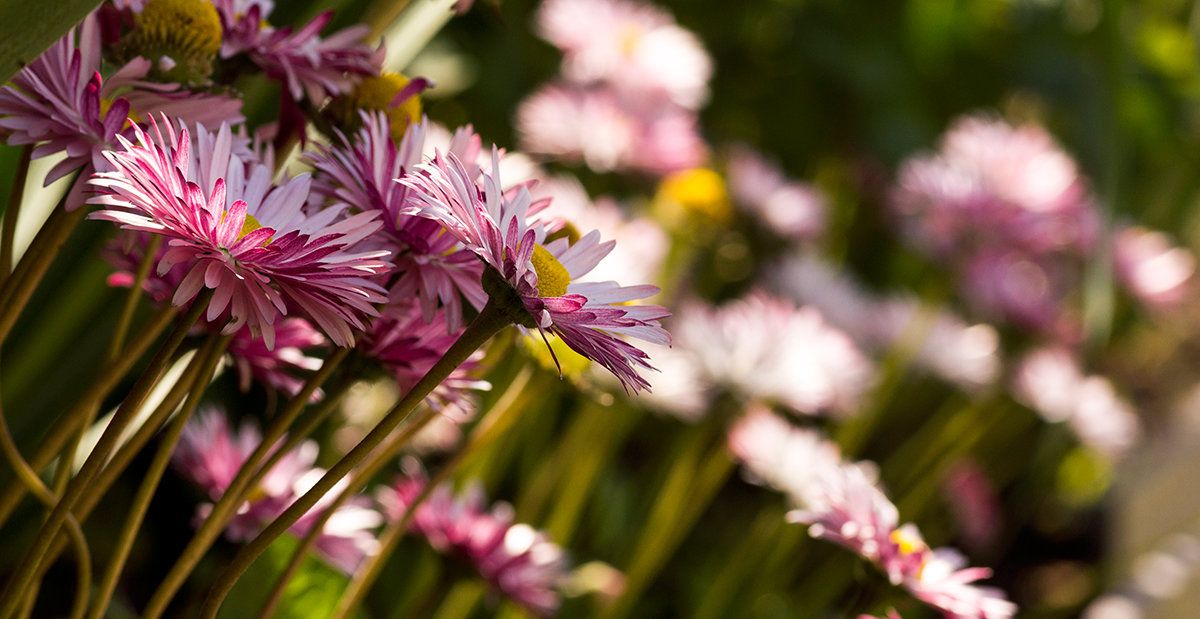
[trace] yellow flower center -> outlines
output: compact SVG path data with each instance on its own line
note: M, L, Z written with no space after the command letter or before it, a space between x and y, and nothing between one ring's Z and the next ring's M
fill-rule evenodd
M243 226L237 239L240 240L250 233L263 227L252 215L247 214L244 221ZM264 246L269 243L271 239L269 237Z
M560 297L567 293L570 277L569 273L556 257L541 245L535 245L531 260L532 264L538 276L537 286L539 297Z
M911 527L902 527L893 531L889 537L892 542L897 544L901 553L905 555L909 555L926 550L927 546L921 537Z
M660 204L682 210L681 215L688 217L700 217L718 222L726 222L731 216L730 204L724 180L717 172L707 168L694 168L672 173L666 177L659 186L656 198Z
M569 244L573 244L578 241L581 237L580 231L571 222L565 222L562 227L555 231L547 234L545 241L550 242L562 238L566 238Z
M136 17L136 28L122 44L125 57L141 56L154 63L154 75L160 79L191 84L200 83L211 75L213 62L221 46L222 30L219 16L214 5L204 0L150 0Z
M392 103L397 94L411 82L405 75L386 72L377 77L370 76L363 79L351 93L337 98L329 104L329 111L340 124L349 129L357 129L359 121L358 110L383 111L387 113L391 127L391 136L394 141L400 141L409 125L419 120L422 112L422 107L419 95L414 94L393 107Z

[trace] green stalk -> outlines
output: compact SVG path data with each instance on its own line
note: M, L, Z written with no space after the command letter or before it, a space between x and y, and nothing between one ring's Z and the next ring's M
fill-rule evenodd
M648 520L634 546L635 553L626 571L626 587L620 598L602 611L600 616L608 619L629 616L635 604L709 504L732 470L733 462L723 444L712 445L712 426L716 426L715 419L710 419L707 423L696 426L682 437L681 452L673 461Z
M125 299L105 357L110 361L116 358L121 349L139 301L143 295L143 286L148 278L151 269L157 260L157 254L162 242L163 236L155 234L151 238Z
M152 498L187 422L207 388L220 357L233 335L225 335L211 334L203 347L190 363L200 368L192 381L187 400L171 422L146 472L134 498L107 568L99 584L89 619L102 619L105 613Z
M214 505L211 512L153 594L143 613L144 619L156 619L164 613L169 603L188 576L219 536L244 500L245 495L251 491L254 483L269 471L269 467L286 451L280 448L266 466L259 466L302 411L312 394L333 372L349 354L350 349L339 348L330 355L319 370L309 377L305 384L267 428L259 445L243 464L221 497Z
M744 541L738 544L738 549L725 564L696 607L693 619L717 619L721 617L738 590L754 570L762 568L762 559L779 541L781 528L788 526L777 505L771 504L761 508Z
M141 357L151 344L176 315L177 309L167 305L152 319L112 363L104 365L88 389L67 412L57 419L49 434L30 460L31 468L35 471L44 470L73 434L91 414L92 407L98 407L103 398L115 387ZM0 526L4 523L23 495L25 488L19 484L9 484L0 495Z
M0 343L6 340L25 306L30 299L48 268L86 210L82 208L67 212L60 203L53 211L10 276L0 288Z
M340 460L307 492L299 498L273 522L238 552L213 585L201 611L201 617L215 617L220 605L236 581L263 551L301 517L324 495L374 451L401 422L405 420L414 409L464 361L490 338L511 323L508 313L493 300L489 300L483 309L441 359L429 371L393 408L366 437Z
M0 450L8 461L22 485L39 501L49 509L53 509L59 500L46 487L33 469L25 462L12 438L4 414L0 410ZM75 598L70 615L72 619L82 617L87 605L88 596L91 586L91 561L86 539L75 516L68 515L66 519L66 532L76 555L77 581ZM31 591L27 608L31 610L36 598L36 591Z
M23 199L24 188L26 184L33 145L26 145L22 149L17 169L15 173L7 206L3 216L3 228L0 232L0 285L4 282L12 271L14 253L13 249L16 226Z
M395 549L406 532L417 507L463 463L479 452L484 447L491 444L510 428L527 401L535 396L539 389L526 389L536 370L526 366L509 385L504 394L475 428L467 445L456 453L428 482L399 520L388 525L380 536L380 548L376 554L366 558L343 593L331 619L344 619L350 616L362 602L366 594L380 574L387 559Z
M31 547L16 569L0 598L0 619L10 618L17 609L25 590L29 587L60 528L79 498L102 467L125 429L132 419L190 329L206 308L213 291L207 288L197 296L187 314L177 325L119 407L91 453L39 531Z

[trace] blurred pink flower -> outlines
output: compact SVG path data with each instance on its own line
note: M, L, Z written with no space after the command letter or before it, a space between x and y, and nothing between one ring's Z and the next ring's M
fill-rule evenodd
M1016 251L983 251L970 258L963 271L964 287L969 304L986 317L996 320L1004 320L1039 331L1050 331L1058 324L1062 309L1062 299L1067 292L1068 284L1053 262L1044 260Z
M949 508L955 519L965 548L976 551L990 549L995 542L1000 531L1002 513L996 488L986 474L975 461L968 459L956 464L947 476L942 485L942 493Z
M701 165L707 155L707 147L699 133L694 113L672 105L632 106L623 102L610 91L549 84L524 100L517 111L516 124L522 150L581 163L598 172L630 170L660 175Z
M829 323L845 332L867 351L881 354L894 346L914 327L915 320L931 320L914 360L915 365L965 389L977 389L993 382L1000 372L999 335L993 327L985 323L969 324L945 309L925 308L917 298L906 295L879 296L865 288L848 273L813 255L797 254L776 265L768 275L771 283L796 302L818 308ZM921 317L924 312L934 312L930 318Z
M957 254L983 246L1012 247L1035 253L1058 251L1077 253L1089 251L1095 240L1099 224L1090 193L1073 160L1063 152L1043 128L1033 125L1015 127L986 116L967 116L956 121L944 135L938 154L911 158L902 167L893 200L920 248L936 255Z
M851 412L872 380L873 370L870 362L844 333L829 325L815 308L801 307L757 291L746 298L713 309L697 303L685 304L672 325L678 348L692 354L706 379L750 398L780 402L801 413L812 414L828 413L843 414Z
M438 156L433 162L417 166L417 173L407 175L400 181L414 189L414 208L421 208L420 214L436 220L469 249L477 254L516 296L528 314L526 326L557 335L573 350L605 367L635 392L648 386L636 368L651 368L644 352L618 337L625 336L667 346L671 338L658 322L669 314L661 306L628 304L656 293L657 287L648 285L624 287L614 282L579 282L613 249L614 241L600 243L598 232L592 231L572 244L565 237L546 242L546 232L541 223L526 220L534 204L527 189L521 186L504 193L499 175L499 154L494 149L491 175L484 174L479 185L454 155Z
M1140 227L1127 227L1116 235L1114 252L1115 272L1122 284L1141 302L1151 309L1166 310L1178 307L1188 296L1196 266L1195 257L1186 249L1174 246L1165 234Z
M111 221L126 229L165 235L168 249L157 268L161 274L180 262L191 266L171 300L176 306L189 302L204 288L215 290L205 318L211 322L228 309L231 319L223 332L232 333L245 324L272 349L276 316L287 313L289 304L299 308L339 346L352 345L354 329L365 329L364 318L378 314L372 305L383 301L382 290L366 278L388 269L381 252L353 253L347 249L380 227L373 212L334 221L340 211L331 208L309 215L303 209L310 188L307 175L273 184L269 166L239 158L232 150L232 135L226 126L216 135L197 129L195 158L189 155L193 147L186 130L175 131L175 127L164 119L166 135L158 124L151 135L135 127L139 146L120 138L123 149L104 153L117 171L93 175L91 182L99 194L90 201L103 207L88 217Z
M1138 417L1130 405L1118 396L1111 382L1100 376L1085 376L1069 351L1059 347L1049 347L1032 352L1023 359L1017 368L1013 384L1014 397L1040 414L1049 423L1067 423L1082 443L1115 460L1119 459L1138 441L1140 432Z
M172 459L173 466L215 500L221 497L246 459L258 446L262 437L250 423L244 423L238 432L232 429L224 412L214 409L202 410L186 425ZM237 514L225 531L231 541L248 541L313 485L325 472L313 467L317 454L316 442L304 441L294 450L284 455L267 473L246 502L239 506ZM370 507L365 497L356 497L338 509L330 518L317 542L318 553L337 568L351 574L362 559L376 549L377 543L372 531L382 523L382 516ZM339 486L330 491L300 520L288 530L295 535L304 535L322 512L345 487ZM197 510L197 521L203 521L211 511L212 504L202 504Z
M429 497L417 507L410 524L410 530L425 539L438 551L466 558L492 587L533 613L544 616L554 614L560 603L558 588L568 576L568 564L562 549L544 533L524 524L514 524L511 506L503 503L496 504L489 509L481 489L477 484L456 497L447 484L435 488ZM391 486L380 490L378 499L388 520L395 521L401 518L427 483L422 479L402 477Z
M735 204L743 208L777 234L790 241L807 241L818 237L825 229L828 206L827 199L818 188L809 184L790 180L776 164L767 160L760 154L742 145L731 150L728 156L727 166L730 192L734 199Z
M656 6L622 0L548 0L541 5L536 18L538 34L558 47L564 54L562 73L568 80L586 85L601 82L627 97L640 100L662 98L689 110L697 110L708 99L708 82L712 73L712 63L699 39L691 32L678 26L667 12Z
M238 373L240 389L244 392L249 390L252 380L256 380L291 397L299 393L305 382L299 375L319 369L323 363L321 358L307 355L304 350L327 346L327 339L302 318L288 317L275 325L276 336L274 350L268 349L263 339L254 337L248 328L239 330L229 344L227 351ZM319 387L311 396L310 401L319 401L323 395Z
M376 319L360 347L370 357L377 360L393 375L400 390L407 393L442 357L464 330L462 325L449 330L446 313L439 311L427 322L419 305L411 299L406 302L394 302L385 306L380 317ZM460 417L473 414L475 409L473 391L491 388L489 383L472 377L484 355L481 349L453 371L426 399L437 407L451 407L461 412Z
M729 431L728 439L731 450L746 468L751 481L768 486L784 493L797 505L813 504L819 499L813 495L818 491L821 478L834 473L842 465L840 450L834 443L824 438L814 430L795 427L762 405L752 404Z

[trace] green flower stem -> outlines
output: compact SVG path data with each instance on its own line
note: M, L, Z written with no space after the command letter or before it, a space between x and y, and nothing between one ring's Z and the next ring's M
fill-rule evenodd
M723 567L696 606L693 619L720 619L738 590L755 570L761 570L763 557L780 541L781 528L788 526L777 504L769 504L760 509L743 542L738 543L737 550Z
M259 466L303 410L315 390L326 381L333 372L350 353L350 349L338 348L332 353L267 428L259 445L246 460L189 543L153 594L143 613L143 619L155 619L161 616L180 587L222 532L248 494L285 450L275 450L276 455L263 466ZM331 403L326 410L333 410Z
M681 436L681 442L648 520L634 546L634 555L626 571L626 584L624 592L612 605L602 610L600 616L609 619L629 616L635 604L709 504L732 470L734 463L722 441L714 444L714 429L721 430L720 422L715 415L704 423L696 426Z
M220 358L233 336L214 334L209 336L200 352L192 359L191 364L199 368L191 382L187 399L168 427L136 493L106 570L101 579L89 615L89 619L102 619L105 615L107 608L152 498L185 426L207 388ZM145 426L153 425L148 421Z
M201 611L201 617L215 617L221 603L237 580L257 557L342 479L369 456L416 407L462 363L491 337L510 324L509 315L494 301L490 300L441 359L429 371L358 444L340 460L307 492L296 501L257 536L242 548L216 580Z
M68 213L60 202L53 211L10 276L0 288L0 344L5 340L58 252L87 210L82 207Z
M443 591L442 602L432 619L467 619L488 590L487 585L478 579L472 579L457 582L447 591ZM409 615L414 617L419 615Z
M117 451L89 486L88 490L81 496L72 512L80 522L85 522L107 491L125 470L170 414L179 405L190 390L200 372L200 366L190 362L175 384L159 405L129 439ZM62 544L63 540L60 535L48 555L51 558L43 563L48 565L54 562L63 548Z
M157 256L163 237L155 233L151 238L125 299L124 303L106 353L106 359L111 361L119 355L139 301L143 295L143 286L148 278L151 269L157 261Z
M12 438L4 414L0 410L0 450L13 469L19 481L35 498L49 509L53 509L58 500L46 487L33 469L25 462ZM87 543L79 523L74 516L68 515L65 523L67 535L76 556L77 581L75 598L70 615L72 619L82 617L86 608L88 596L91 586L91 561ZM32 610L32 605L36 600L36 591L31 591L28 608Z
M265 619L273 615L285 592L288 583L302 565L305 558L315 545L326 522L344 503L357 494L357 484L351 483L324 510L300 542L286 567L277 579L258 616ZM370 479L392 460L398 451L439 414L438 410L429 407L420 416L404 426L401 431L364 463L351 473L352 479L366 481ZM439 481L431 481L410 508L409 513L424 500L432 486L448 476L471 446L467 447L443 466L436 477ZM510 425L511 421L497 429L496 423L486 424L486 420L480 422L479 430L492 429L487 438L489 442ZM506 395L513 393L512 385L520 384L518 391L528 382L528 372L524 372L506 391ZM408 520L404 518L405 526ZM279 453L285 452L280 448Z
M515 517L517 521L530 523L542 522L544 508L552 499L557 500L557 492L564 473L575 470L574 461L592 448L596 430L596 424L593 414L577 414L570 422L570 426L544 465L537 467L526 489L516 502Z
M936 317L936 307L927 303L921 305L887 353L884 359L878 382L868 395L862 398L863 406L856 414L840 427L834 436L846 459L855 459L865 446L877 421L890 404L904 382L905 375L927 337Z
M60 528L79 498L102 467L128 424L132 421L138 409L157 381L188 332L206 308L213 291L205 288L194 300L186 315L181 319L117 410L89 456L39 531L31 547L15 570L0 599L0 619L6 619L16 612L21 599L31 583Z
M346 619L356 610L381 572L384 565L405 534L418 506L461 465L505 433L517 418L517 413L525 409L525 404L542 391L535 387L530 390L529 385L536 372L532 367L526 366L509 384L504 393L474 429L467 445L446 462L424 487L400 519L388 525L379 537L380 547L377 553L367 558L354 574L331 617L333 619Z
M287 565L277 579L258 616L264 618L271 617L281 601L287 585L302 565L309 552L313 550L327 522L337 510L356 494L359 485L351 482L329 505L325 506L304 537L300 540ZM362 464L350 473L351 480L360 480L364 483L372 477L418 432L437 416L438 410L429 407L426 412L412 422L407 424L371 459ZM281 449L277 453L286 453Z
M626 436L631 432L640 417L631 410L620 407L604 406L597 403L589 403L581 415L591 419L586 423L590 430L588 447L577 451L577 456L568 468L561 469L570 472L569 478L564 478L545 528L551 537L564 547L570 546L579 521L596 481Z
M79 427L84 426L84 421L93 415L92 411L129 371L177 314L177 308L166 306L146 324L141 331L112 363L105 364L91 385L69 410L55 421L49 434L29 461L33 471L43 471ZM19 484L9 484L0 495L0 526L4 523L24 494L25 488Z
M33 145L26 145L22 150L19 161L14 177L7 206L3 216L3 228L0 232L0 285L9 276L13 267L13 249L16 226L23 199L24 188L26 184Z

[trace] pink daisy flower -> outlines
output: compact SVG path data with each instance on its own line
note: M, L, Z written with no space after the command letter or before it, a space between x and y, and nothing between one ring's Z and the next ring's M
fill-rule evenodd
M670 14L653 5L617 0L549 0L541 5L536 18L538 33L564 52L563 75L569 80L583 84L602 82L632 99L660 98L690 110L697 110L708 99L708 82L712 73L712 63L701 42L693 33L678 26Z
M807 524L811 536L831 541L875 563L886 573L891 583L905 588L918 598L952 617L967 619L994 619L1013 616L1017 608L998 590L973 584L992 573L987 568L966 568L963 556L949 548L930 550L913 524L899 525L899 511L879 486L872 463L848 463L841 460L836 446L809 430L798 429L766 409L752 409L730 432L729 443L736 456L748 467L754 479L785 492L797 508L787 514L789 521Z
M679 314L672 326L680 348L691 353L702 373L709 381L748 398L780 402L798 412L809 414L835 413L844 414L851 412L872 380L873 366L847 335L827 323L820 312L811 307L799 307L760 291L715 309L695 302L687 305Z
M220 16L224 33L221 55L225 59L243 52L270 77L282 81L293 99L299 100L305 96L316 105L322 103L326 97L348 92L359 75L378 75L381 55L362 42L368 31L368 26L360 25L342 30L326 38L318 35L333 17L332 11L325 11L299 29L287 27L275 28L267 24L274 3L261 0L212 0Z
M394 252L395 277L389 288L391 300L396 301L419 297L425 322L432 322L439 307L444 308L447 328L457 329L461 321L463 297L478 310L487 299L480 283L483 265L436 221L406 213L410 187L394 182L422 161L427 122L411 125L398 146L392 139L390 122L384 113L363 113L364 126L351 140L343 136L341 145L323 148L310 159L316 170L313 188L315 193L363 212L380 211L384 226L381 231L365 241ZM450 141L453 152L460 157L473 157L478 150L478 141L462 135Z
M219 410L211 409L199 413L185 428L172 459L173 466L216 501L223 494L241 466L261 442L261 435L247 422L237 432L232 429L225 414ZM313 466L317 456L317 444L306 440L294 450L284 455L264 477L250 499L239 507L237 514L225 531L231 541L245 541L251 539L313 485L326 472ZM353 573L364 557L374 552L379 547L373 531L383 522L382 515L371 507L367 497L355 497L341 506L327 521L316 544L317 553L332 565L347 573ZM344 489L344 484L333 489L288 530L295 536L305 536L322 513ZM202 504L197 511L197 521L202 522L211 510L211 504Z
M100 30L95 14L89 14L78 27L72 29L14 77L12 83L0 89L0 134L11 145L36 144L31 157L38 158L57 153L65 153L66 157L48 172L45 181L46 185L76 170L85 169L68 201L68 207L73 208L83 203L82 186L91 171L110 169L101 152L116 145L116 135L127 134L130 117L147 117L156 112L215 127L224 122L240 122L241 100L234 97L190 92L173 83L155 83L144 79L150 70L151 61L136 56L105 80L100 77L103 55Z
M516 323L559 336L569 347L618 376L625 388L635 391L649 386L637 373L637 368L650 368L646 354L618 336L635 338L661 345L669 345L670 337L658 322L669 314L660 306L626 304L656 293L658 288L650 285L623 287L614 282L579 282L612 250L613 242L600 243L598 232L588 233L572 245L565 237L548 242L543 225L526 221L534 205L527 189L522 186L503 193L499 175L499 152L494 150L491 175L485 174L479 186L454 154L436 157L434 161L418 166L417 171L399 180L414 189L413 206L421 215L438 220L446 230L482 259L491 269L485 273L485 290L491 273L503 288L488 291L493 297L499 294L512 297L510 310Z
M229 343L227 351L238 373L239 387L243 392L248 391L252 381L256 380L289 396L295 396L302 388L305 382L301 377L302 373L315 371L320 368L323 362L321 358L310 356L304 351L328 345L326 338L306 321L300 318L286 318L275 325L276 336L274 350L268 349L263 339L254 337L249 329L240 329ZM319 401L323 396L319 388L311 397L311 401Z
M104 207L89 217L113 222L125 229L165 235L168 249L157 268L163 274L176 264L188 264L188 272L173 295L172 304L184 305L205 288L215 290L205 318L211 322L228 310L231 319L223 331L229 334L246 325L273 349L275 317L297 307L340 347L353 344L353 331L365 329L365 317L378 315L372 304L384 301L383 291L367 279L388 269L381 252L353 253L346 250L380 227L373 212L334 221L339 213L332 208L310 215L303 211L310 185L307 175L272 184L269 166L242 160L231 151L232 137L227 127L214 136L203 129L197 130L196 158L190 156L192 146L186 130L178 132L164 120L166 135L158 124L151 135L135 127L139 145L120 138L122 149L104 154L116 171L96 174L90 181L100 194L90 201Z
M432 368L464 331L461 325L451 329L447 326L448 318L444 312L438 312L427 322L419 305L411 301L392 303L385 307L380 317L375 320L362 345L367 355L379 361L394 377L402 392L407 392ZM473 378L483 357L483 351L479 350L453 371L427 398L433 404L440 407L451 406L466 415L473 415L475 407L472 391L491 388L489 383Z
M440 485L416 508L409 530L426 539L437 550L463 557L474 565L481 577L497 590L531 612L544 616L554 614L560 603L558 587L568 576L568 565L563 550L544 533L524 524L514 524L511 506L500 502L489 509L482 491L478 485L456 497L448 485ZM395 521L402 517L426 484L422 479L402 478L379 493L378 498L388 519Z

